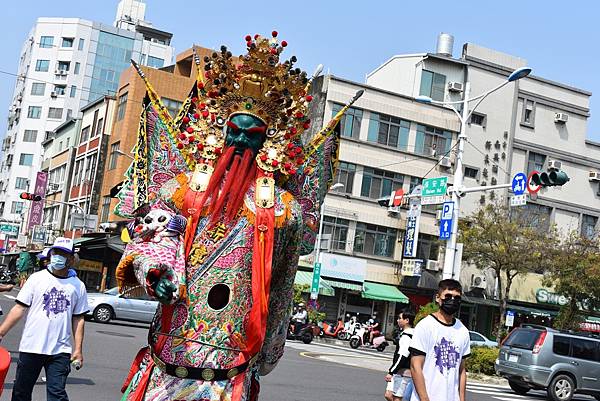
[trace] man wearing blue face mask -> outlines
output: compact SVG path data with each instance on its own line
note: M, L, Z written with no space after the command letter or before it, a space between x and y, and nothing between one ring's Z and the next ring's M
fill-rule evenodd
M31 275L16 298L17 305L13 307L0 327L0 340L25 314L27 316L19 349L20 353L11 401L31 401L32 391L42 368L45 369L47 385L47 401L69 401L65 388L67 377L70 372L71 362L78 361L77 365L82 367L83 361L82 348L84 332L84 316L88 309L87 295L85 285L75 276L69 273L70 268L74 262L73 240L66 238L57 238L48 252L49 262L46 269ZM74 337L74 345L70 342Z

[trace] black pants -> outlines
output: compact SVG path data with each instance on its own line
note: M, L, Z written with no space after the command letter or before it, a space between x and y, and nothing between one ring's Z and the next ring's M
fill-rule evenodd
M41 371L42 367L45 369L46 377L46 383L47 401L68 401L68 397L65 389L67 377L70 372L70 354L64 353L53 355L46 355L20 352L15 381L13 389L11 401L32 401L32 391Z

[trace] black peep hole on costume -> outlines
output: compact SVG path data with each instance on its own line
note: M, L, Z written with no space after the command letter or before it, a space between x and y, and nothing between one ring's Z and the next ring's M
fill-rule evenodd
M230 288L225 284L220 283L213 286L208 293L208 297L207 301L210 308L214 310L220 310L226 307L230 300Z

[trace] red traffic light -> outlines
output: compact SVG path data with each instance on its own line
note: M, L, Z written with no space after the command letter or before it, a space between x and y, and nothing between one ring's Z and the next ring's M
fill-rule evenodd
M39 195L32 194L30 193L24 192L20 194L20 199L32 201L39 201L43 198Z

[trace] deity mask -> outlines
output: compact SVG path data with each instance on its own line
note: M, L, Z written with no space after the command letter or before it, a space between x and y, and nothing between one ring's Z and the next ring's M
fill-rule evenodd
M235 114L226 122L226 135L225 142L226 146L231 146L235 148L235 153L242 155L246 149L250 149L255 157L263 145L265 140L266 126L264 122L258 118L249 114Z

